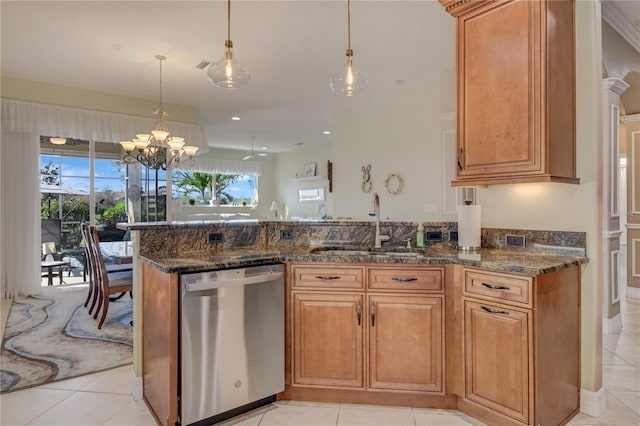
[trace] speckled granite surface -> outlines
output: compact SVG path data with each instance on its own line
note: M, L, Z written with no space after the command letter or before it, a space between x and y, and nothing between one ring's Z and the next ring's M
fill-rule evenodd
M455 249L444 246L434 247L423 251L413 250L405 250L398 252L374 251L362 252L362 247L346 247L352 250L325 250L316 251L312 248L294 248L281 250L261 249L236 249L213 255L198 253L177 257L159 254L148 254L140 258L165 272L188 273L209 270L253 266L284 262L317 262L362 263L425 264L458 264L477 267L493 271L525 274L531 276L543 274L566 268L573 265L579 265L588 262L587 257L550 255L537 253L514 253L500 250L488 249L472 254L462 253Z
M416 222L381 222L381 233L391 235L391 240L385 243L386 248L368 251L374 245L375 221L323 221L315 222L261 221L252 220L234 222L210 221L128 224L127 228L140 232L140 253L142 258L165 272L190 272L257 265L289 261L294 262L339 262L343 263L461 264L496 271L538 275L589 261L585 256L586 234L579 232L533 231L497 229L482 229L483 250L478 253L468 254L456 250L456 242L449 240L450 232L457 229L457 222L424 222L425 230L442 232L442 241L427 242L425 250L405 249L408 239L415 245ZM504 241L507 234L524 235L527 243L525 248L506 247ZM216 244L208 243L209 233L221 233L224 241ZM279 233L284 230L293 232L293 239L281 239ZM343 249L338 252L326 252L331 249Z

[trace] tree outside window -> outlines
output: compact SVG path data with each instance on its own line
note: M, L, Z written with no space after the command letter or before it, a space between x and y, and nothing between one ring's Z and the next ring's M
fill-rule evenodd
M174 187L174 199L180 199L183 204L213 205L226 206L239 206L254 205L258 202L255 192L255 176L249 176L230 174L214 174L198 172L175 171L173 175Z

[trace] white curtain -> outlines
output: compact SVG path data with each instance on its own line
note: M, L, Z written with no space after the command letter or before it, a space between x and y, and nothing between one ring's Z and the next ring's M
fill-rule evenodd
M116 142L132 138L135 134L153 128L154 118L143 118L111 113L5 99L1 99L0 180L0 294L3 298L40 293L40 207L39 172L40 135L56 136L108 142ZM199 154L209 150L201 128L197 125L169 122L169 128L174 134L183 136L188 143L199 147Z
M0 143L0 236L0 294L2 298L36 294L41 291L40 262L40 204L39 181L39 133L18 133L8 131L4 124L4 115Z
M138 133L147 133L154 127L155 119L75 108L4 99L2 99L2 127L7 127L9 131L28 133L37 132L41 135L67 137L117 143L122 140L129 140ZM168 126L172 134L184 137L187 144L197 146L199 155L208 151L208 147L201 127L197 125L167 121Z
M261 176L261 163L253 161L221 160L215 159L208 159L194 158L193 161L188 161L179 164L176 168L177 169L185 171L193 171L209 173L228 174L246 175Z

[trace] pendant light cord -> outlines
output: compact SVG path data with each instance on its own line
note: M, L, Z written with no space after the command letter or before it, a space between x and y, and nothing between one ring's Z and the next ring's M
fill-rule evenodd
M159 67L160 75L159 82L160 88L159 92L160 96L160 108L162 108L162 61L160 58L159 63Z
M348 4L348 52L349 52L348 56L352 56L350 40L351 36L350 17L350 0L347 0Z
M228 35L227 40L230 40L230 26L231 18L230 5L230 1L232 0L228 0Z

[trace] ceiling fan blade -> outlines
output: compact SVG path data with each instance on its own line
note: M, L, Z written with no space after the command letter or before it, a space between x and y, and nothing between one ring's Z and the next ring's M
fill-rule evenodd
M249 154L242 158L242 160L246 160L254 158L254 156L252 152L251 154Z

